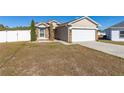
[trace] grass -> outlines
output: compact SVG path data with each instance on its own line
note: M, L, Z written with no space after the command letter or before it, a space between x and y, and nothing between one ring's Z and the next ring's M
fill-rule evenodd
M0 75L5 76L31 76L35 75L35 76L39 75L46 76L64 76L69 76L96 75L124 75L124 59L110 55L94 50L78 45L73 45L67 46L57 43L32 43L23 42L19 43L14 43L0 44Z
M120 45L124 45L124 42L115 41L107 40L100 40L97 42L101 42L114 44Z

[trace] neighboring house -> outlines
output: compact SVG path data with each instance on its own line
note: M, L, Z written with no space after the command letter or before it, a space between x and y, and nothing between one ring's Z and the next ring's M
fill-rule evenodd
M105 36L106 34L104 31L98 30L98 35Z
M103 39L106 35L106 33L104 31L98 30L98 34L96 35L98 35L98 39Z
M106 29L105 30L107 38L108 39L112 40L113 41L124 41L124 21L122 22L121 22L110 27Z
M81 17L81 18L74 20L73 21L61 24L58 22L54 20L47 23L38 23L36 24L37 40L50 40L50 36L51 37L55 39L57 39L71 43L72 42L90 41L95 41L97 38L97 32L99 24L90 18L88 17ZM50 26L51 25L53 26Z

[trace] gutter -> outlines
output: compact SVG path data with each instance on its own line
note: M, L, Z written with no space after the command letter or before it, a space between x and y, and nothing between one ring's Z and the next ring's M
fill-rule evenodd
M86 30L84 29L93 30L98 30L98 28L88 27L69 27L69 29L83 29Z

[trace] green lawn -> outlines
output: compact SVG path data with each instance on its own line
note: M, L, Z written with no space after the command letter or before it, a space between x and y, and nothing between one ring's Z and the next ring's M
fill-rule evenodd
M98 42L110 43L120 45L124 45L124 42L113 41L109 40L99 40Z
M72 76L93 75L124 75L124 59L110 55L94 50L78 45L68 45L68 46L60 44L61 43L32 43L22 42L20 43L14 43L0 44L0 75L5 76L30 76L34 75L37 76L61 76L65 75L66 76Z

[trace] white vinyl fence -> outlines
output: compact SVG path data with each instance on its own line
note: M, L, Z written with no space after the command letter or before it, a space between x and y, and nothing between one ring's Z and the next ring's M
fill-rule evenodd
M30 41L31 39L30 30L18 30L14 31L0 31L0 42L12 42L25 41Z

